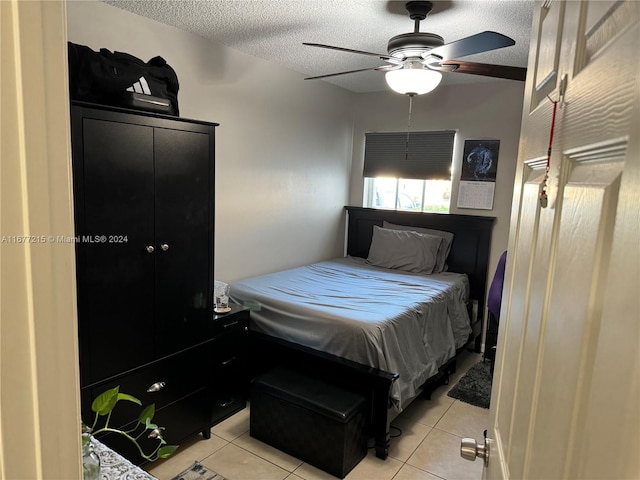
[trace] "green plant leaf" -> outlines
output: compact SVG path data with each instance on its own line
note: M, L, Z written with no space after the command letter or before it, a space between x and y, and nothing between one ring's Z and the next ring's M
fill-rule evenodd
M103 416L108 414L112 411L116 404L118 400L119 390L119 386L114 387L114 388L107 390L101 394L96 397L92 403L91 407L92 411L98 414Z
M131 395L122 393L119 393L118 396L117 401L122 400L126 400L137 404L141 406L142 402L137 398Z
M165 445L158 450L157 457L160 458L167 458L175 452L178 447L177 445Z
M155 404L151 404L146 407L143 410L140 414L138 420L139 423L144 425L148 427L149 422L151 421L154 416L155 412Z
M137 448L141 456L149 461L153 461L162 458L166 458L173 454L178 447L177 445L166 445L167 442L162 438L163 427L159 427L151 421L155 413L155 404L151 404L143 409L138 418L138 423L132 430L128 431L121 430L109 426L110 415L118 401L124 400L143 406L139 399L131 395L119 392L119 385L102 393L95 398L91 406L92 411L96 413L93 426L90 428L83 423L83 434L82 441L83 447L90 440L92 435L110 432L121 435L131 441ZM146 454L142 447L137 441L144 432L151 430L158 442L156 449L152 453ZM96 428L97 421L100 416L107 416L103 426ZM132 436L140 424L146 427L137 437Z
M142 405L141 401L135 397L131 395L119 392L119 386L114 387L114 388L107 390L94 399L92 406L92 411L96 412L99 415L107 415L113 410L118 401L123 400L129 401L137 404L138 405Z
M158 428L158 425L154 424L156 423L151 423L151 420L148 418L144 420L146 421L145 425L145 430L152 430Z

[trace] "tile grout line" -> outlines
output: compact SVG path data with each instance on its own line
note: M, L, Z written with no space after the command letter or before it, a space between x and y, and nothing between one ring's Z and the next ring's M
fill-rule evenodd
M255 456L283 470L288 473L287 477L291 474L305 462L303 462L299 465L292 471L291 471L284 467L275 463L272 461L259 455L258 453L250 451L243 447L239 445L232 442L229 443L231 443L235 446L250 454Z

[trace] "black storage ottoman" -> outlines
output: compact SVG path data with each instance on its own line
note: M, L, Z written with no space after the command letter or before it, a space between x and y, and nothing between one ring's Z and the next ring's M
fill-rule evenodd
M366 400L362 396L292 370L276 368L253 380L250 395L250 436L300 459L337 477L344 478L360 461L367 454L366 417Z

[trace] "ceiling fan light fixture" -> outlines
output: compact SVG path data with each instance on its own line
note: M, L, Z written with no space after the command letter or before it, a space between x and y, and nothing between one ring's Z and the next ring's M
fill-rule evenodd
M404 68L390 71L385 74L385 78L387 83L391 89L399 93L409 95L421 95L429 92L435 89L442 79L442 74L436 71L423 68Z

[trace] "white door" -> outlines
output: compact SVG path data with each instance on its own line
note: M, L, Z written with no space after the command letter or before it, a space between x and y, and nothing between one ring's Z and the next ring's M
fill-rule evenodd
M506 274L488 435L490 458L483 477L493 479L609 479L640 478L640 40L640 1L553 1L536 4L519 155L511 221ZM541 202L554 101L559 99L548 182L548 205L544 208Z

